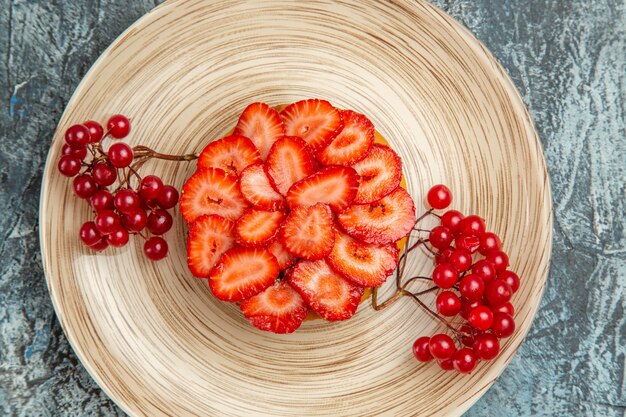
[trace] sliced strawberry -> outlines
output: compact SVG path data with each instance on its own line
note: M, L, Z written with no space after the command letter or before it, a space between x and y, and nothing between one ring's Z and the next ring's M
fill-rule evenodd
M313 310L326 320L331 321L346 320L353 316L360 302L363 292L363 288L352 284L330 268L324 259L316 261L299 261L294 268L288 279L293 288L298 291Z
M307 207L299 206L292 210L283 224L279 236L281 241L289 253L297 257L308 259L320 259L328 255L332 249L334 242L334 235L332 214L329 206L322 203Z
M329 204L333 210L338 212L349 206L354 199L358 188L358 176L355 170L349 167L335 166L327 167L295 183L289 190L286 197L288 205L292 208L299 206L309 206L319 202Z
M317 154L317 159L325 165L344 165L349 166L362 159L366 156L374 141L375 131L374 126L370 120L362 114L349 110L342 110L341 115L344 122L344 127L331 143Z
M251 104L243 111L235 128L234 134L241 135L250 138L258 150L262 159L265 160L273 143L277 140L285 136L285 127L282 119L276 110L264 103L257 102Z
M246 211L236 222L234 228L234 232L235 238L240 245L248 247L265 245L277 234L280 225L285 216L284 212L276 211L267 211L251 208Z
M285 196L291 186L296 182L308 176L314 172L314 159L309 152L304 141L296 137L285 137L275 142L271 148L267 158L266 165L267 174L274 189Z
M281 242L280 239L274 239L266 248L273 254L277 261L281 270L284 270L290 267L296 262L297 258L290 254L285 247Z
M360 184L354 202L360 204L369 203L380 199L397 188L401 181L402 173L401 159L390 147L378 144L374 144L365 158L352 166L360 176Z
M240 306L241 310L245 316L253 326L261 330L282 334L291 333L300 327L308 312L308 306L298 292L293 289L285 280L275 282L275 283L262 292L242 302Z
M225 252L211 272L209 278L209 285L216 298L225 301L240 301L251 297L270 287L280 273L278 264L275 258L267 249L259 247L253 248L246 248L234 247Z
M184 185L181 193L180 204L180 209L184 219L187 223L191 223L198 217L205 214L217 214L229 220L235 220L242 215L247 205L243 197L240 192L236 176L227 175L224 170L217 168L209 168L196 171L187 181Z
M416 222L415 209L413 199L404 189L400 187L381 199L369 204L354 204L338 215L338 219L341 226L349 235L364 242L381 245L390 244L406 236L412 229Z
M210 272L218 261L221 255L233 246L234 240L231 233L233 226L232 222L217 215L211 214L198 217L189 227L189 233L187 241L188 266L193 275L200 278L205 278L209 277Z
M378 286L385 282L388 276L393 272L397 265L398 259L398 248L393 244L382 246L373 245L359 241L340 231L336 231L335 238L335 244L331 252L326 259L328 264L345 278L354 284L363 287L373 287Z
M324 148L336 137L343 127L343 122L340 111L333 107L328 101L316 99L309 99L294 103L286 107L280 114L285 123L285 129L286 135L301 137L314 152Z
M262 164L255 164L249 166L242 171L240 175L240 189L243 196L250 204L264 210L273 211L284 209L285 204L284 197L273 188Z
M210 167L223 169L226 173L237 175L245 168L250 165L256 163L261 162L261 158L257 149L253 143L249 138L238 135L231 135L212 142L206 146L199 156L197 164L198 168L208 168Z

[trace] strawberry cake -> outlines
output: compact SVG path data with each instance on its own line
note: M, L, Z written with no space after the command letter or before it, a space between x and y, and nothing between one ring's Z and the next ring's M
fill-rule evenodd
M206 279L214 296L222 301L238 303L243 314L255 328L276 333L290 333L296 330L311 312L328 321L346 320L354 315L367 288L380 286L398 265L398 242L412 231L416 221L414 201L401 185L402 175L401 159L389 146L376 140L374 125L364 114L334 107L326 100L308 99L288 105L279 111L263 103L251 103L243 112L232 134L208 144L198 158L196 171L187 181L182 190L180 210L189 228L187 245L189 269L194 276Z

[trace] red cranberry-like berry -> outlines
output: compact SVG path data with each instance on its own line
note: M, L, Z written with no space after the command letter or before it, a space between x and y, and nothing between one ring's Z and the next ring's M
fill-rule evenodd
M498 278L502 280L507 283L510 287L513 293L517 292L519 288L520 284L519 276L514 272L509 270L504 270L506 271L503 271L498 274Z
M485 231L485 224L483 219L476 215L469 215L460 221L459 228L459 232L464 235L469 236L478 236L482 235Z
M106 237L102 237L98 242L88 247L92 250L98 252L105 250L109 245L108 245Z
M438 295L436 299L436 305L437 309L443 316L450 317L457 315L460 312L462 303L460 299L457 295L450 291L444 291Z
M138 194L134 191L130 189L125 188L120 190L116 193L114 203L117 210L121 213L128 213L140 207L141 202Z
M163 188L163 184L160 178L154 175L149 175L141 179L139 190L139 194L142 200L147 203L153 201L157 201L158 198Z
M427 362L433 359L433 357L429 350L429 346L430 338L425 336L415 339L413 346L413 353L416 359L421 362Z
M81 241L87 246L91 246L96 244L100 241L102 237L95 225L94 221L85 222L81 227L79 231L79 236Z
M166 241L162 238L158 236L149 238L144 245L144 253L150 260L157 261L163 259L167 254L168 250L168 246Z
M165 185L162 189L157 198L157 203L160 208L164 209L168 209L173 208L177 204L179 199L179 195L178 191L174 187L170 185Z
M481 300L471 301L467 299L463 298L462 301L462 307L460 313L461 317L467 320L469 316L469 313L475 309L476 308L483 305L481 301L483 300Z
M131 126L129 119L124 116L120 114L116 114L109 119L107 123L107 129L112 137L118 139L124 138L129 134Z
M514 315L514 309L513 305L509 302L508 302L496 307L491 306L491 308L495 315L498 312L507 314L511 316L512 318Z
M452 265L448 263L444 263L436 266L433 271L432 275L434 284L441 288L445 289L449 289L455 285L459 278L459 273Z
M110 163L117 168L124 168L128 166L132 163L134 156L132 148L126 143L118 142L120 143L115 143L110 146L107 153L109 158Z
M94 195L98 188L97 184L91 176L87 174L82 174L75 177L73 183L73 188L74 192L79 198L86 199Z
M475 236L459 235L455 240L455 246L459 249L463 249L467 251L471 254L475 253L479 248L479 238Z
M165 210L161 209L157 209L148 216L147 229L153 234L157 235L161 235L165 233L172 227L173 221L172 216Z
M480 237L480 241L479 252L483 255L487 255L490 251L500 250L501 246L501 242L498 236L494 233L490 232L485 232Z
M468 321L472 327L481 330L487 330L492 326L493 322L493 313L488 307L484 306L479 306L471 310L468 316Z
M146 211L141 208L134 208L125 213L121 214L121 225L125 228L130 232L140 232L146 227L148 219L148 214L147 216Z
M60 159L58 163L58 169L61 174L67 177L73 177L79 173L81 168L81 163L79 159L71 155L63 155Z
M90 203L93 209L97 212L104 210L113 209L113 196L109 191L105 190L98 190L90 199Z
M452 241L453 237L451 232L446 228L442 226L435 226L431 231L429 235L429 241L434 248L441 250L445 249L449 246Z
M112 184L116 181L117 177L117 172L115 168L106 162L99 162L94 165L92 174L95 181L99 184L106 187Z
M506 270L509 264L509 260L507 254L502 251L493 251L488 253L485 259L493 264L496 271L499 272Z
M448 263L450 255L454 252L455 249L451 247L444 249L440 254L435 256L435 263L438 264Z
M453 355L456 350L453 339L449 336L445 334L436 334L430 338L429 345L429 350L431 354L435 359L442 360L450 359Z
M455 370L460 373L467 374L471 373L477 366L478 361L474 353L471 349L467 348L462 348L455 353L452 359Z
M449 256L448 261L458 272L462 272L467 271L470 267L472 262L472 258L471 254L467 251L463 249L457 249Z
M439 184L434 186L428 191L427 196L427 200L429 204L432 208L440 210L447 208L450 204L452 200L452 193L447 186Z
M107 235L113 232L121 226L120 218L114 211L110 210L103 210L97 214L94 222L99 232L103 235Z
M478 301L482 299L485 289L485 285L483 280L478 276L474 274L466 274L461 280L459 284L459 291L464 298L471 301Z
M449 229L453 235L457 234L459 230L459 226L461 221L464 217L459 211L453 210L447 210L441 217L441 225Z
M494 359L498 354L500 350L500 346L497 337L492 334L484 333L476 336L475 341L473 345L473 350L475 354L478 359L489 360Z
M74 148L84 148L90 141L90 137L89 130L86 126L79 124L70 126L65 133L65 140L67 144Z
M87 147L74 148L72 147L68 144L64 144L61 151L62 155L70 155L76 158L80 161L84 160L87 154Z
M97 122L92 120L87 121L82 124L88 128L90 136L90 143L97 143L103 138L104 134L104 130L101 124Z
M453 363L452 359L448 359L446 360L438 360L437 362L440 368L445 371L450 371L454 369Z
M496 272L495 268L492 263L488 261L483 259L478 261L473 265L472 269L472 273L480 277L486 283L492 281L496 278Z
M460 340L463 345L467 347L473 347L477 333L477 330L469 325L465 324L458 329L462 333Z
M509 285L504 281L500 279L496 279L486 285L485 296L490 305L496 307L510 301L512 295L512 291Z
M122 247L128 243L129 237L128 232L121 226L114 229L111 233L106 236L107 241L110 246L117 247Z
M511 336L515 330L515 323L513 318L509 315L504 313L499 312L494 314L494 317L492 326L492 330L495 335L500 338L507 338Z

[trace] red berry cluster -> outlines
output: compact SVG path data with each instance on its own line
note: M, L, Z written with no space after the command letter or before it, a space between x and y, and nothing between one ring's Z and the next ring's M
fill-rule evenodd
M439 293L436 298L436 309L441 316L448 317L460 316L464 321L455 325L446 323L453 336L442 333L418 338L413 345L413 353L419 361L426 362L435 359L443 370L455 370L461 373L471 373L480 360L493 360L500 351L499 340L511 336L516 328L513 318L514 310L510 301L513 294L518 290L520 283L518 275L507 269L509 262L507 254L501 250L501 241L497 235L487 231L483 219L475 215L464 216L456 210L449 210L438 216L441 223L430 231L427 240L435 254L435 267L432 274L432 280ZM443 185L437 185L428 190L427 201L433 209L444 210L450 205L452 198L450 190Z
M156 155L146 147L131 148L127 143L119 141L128 135L131 127L129 119L122 115L114 115L108 120L106 133L100 124L92 120L70 126L65 133L65 142L58 165L60 173L68 177L73 177L73 189L76 196L89 202L94 211L95 219L82 224L78 235L82 242L95 251L101 251L109 246L120 247L128 244L130 234L137 234L145 238L144 253L148 258L155 261L164 258L168 251L168 244L161 236L171 228L173 221L172 216L167 210L173 208L178 203L179 195L175 187L164 185L159 177L152 175L141 177L135 169L147 159ZM105 151L105 138L110 138L112 142ZM144 229L156 236L149 237L145 235ZM131 182L133 177L137 179L135 188ZM133 160L138 163L133 167Z

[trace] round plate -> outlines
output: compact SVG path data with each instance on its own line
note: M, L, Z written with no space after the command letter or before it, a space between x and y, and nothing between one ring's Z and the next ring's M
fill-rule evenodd
M46 165L41 200L41 243L46 277L59 320L79 358L98 384L130 415L380 415L460 415L487 390L508 363L525 336L539 304L548 269L551 245L551 199L544 159L533 125L516 90L498 63L469 32L427 2L401 1L225 1L167 1L132 26L107 49L78 87L59 124ZM206 281L193 278L186 268L185 228L177 210L174 229L166 235L171 249L168 259L153 264L142 255L140 239L132 239L127 248L95 254L84 248L77 237L80 224L92 217L88 205L72 196L71 183L55 171L66 127L88 119L103 121L118 111L132 117L131 145L143 144L169 154L196 151L232 128L245 105L256 100L275 105L313 97L328 99L338 107L355 109L368 116L401 156L409 189L419 207L430 184L447 183L455 193L454 208L484 216L489 227L500 235L523 284L514 299L518 329L496 360L481 364L471 376L440 372L436 364L420 364L412 358L411 347L415 337L436 332L437 324L407 298L379 313L363 303L353 319L341 323L307 322L293 335L277 335L253 330L234 305L217 301L210 293ZM143 173L155 173L179 188L194 169L194 164L159 161L144 165ZM432 271L432 261L424 254L415 254L408 265L414 273Z

